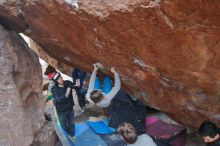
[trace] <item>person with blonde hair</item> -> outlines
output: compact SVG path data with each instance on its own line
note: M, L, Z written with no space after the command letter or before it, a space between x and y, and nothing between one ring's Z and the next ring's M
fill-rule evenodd
M124 140L127 144L127 146L156 146L156 145L151 137L146 134L143 134L138 136L135 128L130 123L126 123L127 122L123 123L123 124L119 126L117 130L119 134L123 137Z

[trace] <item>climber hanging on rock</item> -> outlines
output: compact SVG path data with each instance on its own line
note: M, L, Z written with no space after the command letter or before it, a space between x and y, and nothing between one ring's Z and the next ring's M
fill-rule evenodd
M79 90L80 88L72 83L71 81L67 81L69 80L64 81L60 73L57 72L53 77L52 79L55 83L51 90L54 98L54 104L56 108L59 119L62 126L65 131L69 134L69 138L73 140L74 141L75 139L74 134L75 130L73 105L74 105L72 93L72 89Z
M89 102L94 103L99 107L104 108L108 107L110 105L111 101L118 92L120 90L121 84L120 80L119 75L116 71L114 67L111 68L111 72L114 74L115 80L115 84L113 88L111 85L111 81L109 77L104 78L104 84L102 88L96 76L98 70L102 70L103 68L103 67L100 63L96 63L92 65L94 66L94 68L92 74L90 78L89 87L87 92L86 97Z

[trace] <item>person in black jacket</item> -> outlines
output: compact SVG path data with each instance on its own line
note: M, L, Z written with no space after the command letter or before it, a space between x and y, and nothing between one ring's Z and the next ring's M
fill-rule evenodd
M60 122L64 130L69 134L71 139L74 139L74 134L75 130L73 105L74 105L72 93L72 89L74 89L78 90L80 88L74 85L71 81L65 80L67 81L64 81L60 73L56 73L52 79L55 83L56 84L52 87L51 91L54 97L54 104L56 108Z
M82 112L85 112L86 108L87 110L86 106L85 95L87 91L87 88L86 90L84 84L86 76L86 72L81 70L77 68L74 68L72 72L72 76L73 82L77 84L80 88L81 89L76 91L76 92L78 99L79 104Z
M199 133L202 137L205 143L206 141L207 145L208 146L220 146L220 130L216 125L216 124L209 121L204 121L201 125L199 129Z

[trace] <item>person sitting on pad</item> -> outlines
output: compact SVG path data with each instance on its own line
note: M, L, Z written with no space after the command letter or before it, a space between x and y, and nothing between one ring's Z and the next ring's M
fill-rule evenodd
M124 123L120 126L119 126L117 130L119 134L123 137L124 140L127 144L127 146L157 146L154 142L152 138L146 134L141 134L143 135L138 136L135 128L130 123L126 123L126 122Z

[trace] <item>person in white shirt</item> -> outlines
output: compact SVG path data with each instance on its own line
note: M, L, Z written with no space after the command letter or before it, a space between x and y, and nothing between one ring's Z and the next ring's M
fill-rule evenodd
M154 142L152 138L146 134L143 134L138 136L136 131L134 127L129 123L124 123L120 126L119 126L117 130L119 134L123 137L124 140L127 144L127 146L157 146Z
M111 72L114 73L115 81L114 87L112 87L112 89L107 94L98 89L94 89L96 77L97 71L98 71L100 67L97 63L93 65L94 67L94 69L90 78L89 87L87 92L86 97L89 102L94 103L99 107L104 108L108 107L110 105L111 101L115 96L117 94L121 87L121 83L120 80L119 75L116 71L114 67L111 68Z

